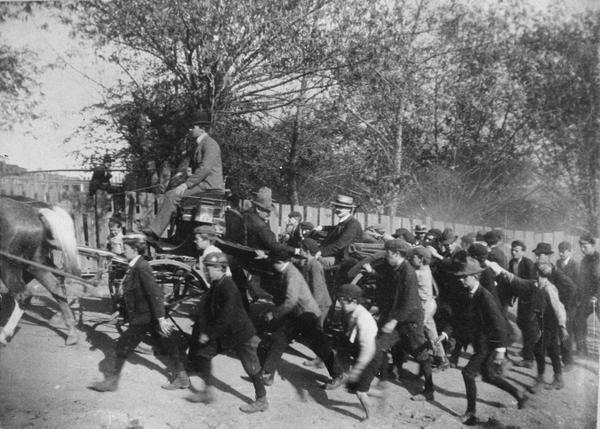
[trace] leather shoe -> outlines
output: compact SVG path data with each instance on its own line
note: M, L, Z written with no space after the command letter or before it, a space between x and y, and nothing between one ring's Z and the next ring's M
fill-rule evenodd
M461 423L466 426L473 426L477 424L477 418L474 412L467 412L461 416L460 419Z
M118 379L116 378L111 377L99 382L95 382L89 385L88 388L95 391L102 392L112 392L117 390L118 386Z
M214 400L214 396L211 389L205 389L204 391L200 391L193 394L185 398L190 402L197 403L211 404Z
M183 372L178 374L176 378L174 378L170 384L166 384L161 386L162 389L169 390L186 389L190 387L190 382L187 373Z
M410 399L414 401L420 402L427 401L433 401L434 399L434 393L432 392L428 392L424 391L420 393L411 397Z
M265 411L268 409L268 403L265 395L264 397L257 398L254 402L241 406L240 409L243 412L248 414Z
M326 390L334 390L338 388L343 384L345 380L345 376L342 374L332 379L328 382L322 385L322 388Z

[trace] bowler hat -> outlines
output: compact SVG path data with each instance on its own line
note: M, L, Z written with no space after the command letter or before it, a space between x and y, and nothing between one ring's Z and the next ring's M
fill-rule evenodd
M194 227L193 233L196 234L202 234L210 236L217 236L217 232L214 226L210 225L201 225L195 228Z
M211 122L210 114L209 112L201 111L197 111L192 115L192 119L191 121L192 125L203 125L210 124Z
M549 243L539 242L536 247L532 252L537 255L542 254L547 254L549 255L554 253L552 249L552 247Z
M474 275L482 272L483 269L478 261L471 257L467 257L466 263L459 268L454 274L455 276L460 277Z
M355 284L348 283L340 286L337 292L338 298L357 299L362 298L362 290L359 286Z
M385 250L390 250L394 252L398 252L406 255L411 253L412 249L410 244L404 240L400 239L394 239L392 240L387 240L384 245Z
M203 264L206 266L227 266L228 262L227 258L225 254L221 252L212 252L205 256L203 260Z
M484 245L480 243L475 243L470 246L467 250L468 255L472 257L473 258L479 259L483 259L483 260L487 259L489 251L487 246Z
M415 229L415 233L418 234L423 234L427 232L427 227L424 225L416 225Z
M272 200L272 192L270 188L266 187L261 187L256 193L254 199L251 200L252 203L259 208L266 211L273 211L274 207Z
M330 202L334 206L342 207L347 208L355 208L356 206L354 203L354 201L353 197L348 196L340 194L339 193L336 197L335 201Z

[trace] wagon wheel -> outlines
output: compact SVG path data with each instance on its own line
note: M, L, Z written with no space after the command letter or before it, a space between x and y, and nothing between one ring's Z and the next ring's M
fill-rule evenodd
M180 261L169 259L155 259L148 262L152 268L157 282L161 287L165 295L167 307L172 311L176 309L183 301L189 300L200 297L207 289L205 282L198 272L189 265Z

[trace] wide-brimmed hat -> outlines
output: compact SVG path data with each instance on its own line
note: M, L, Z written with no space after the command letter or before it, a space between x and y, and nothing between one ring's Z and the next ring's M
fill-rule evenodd
M455 242L458 237L458 236L454 231L452 228L445 228L442 233L441 238L442 243L446 245L453 244L451 243Z
M266 187L261 187L256 193L254 198L251 201L254 205L263 210L271 212L274 208L272 198L272 192L270 188Z
M191 124L194 125L206 125L211 123L211 119L210 114L209 112L201 111L196 111L192 116L191 120Z
M348 196L340 194L338 194L335 200L330 202L332 205L347 208L353 208L358 207L354 204L354 200L353 197Z
M551 254L555 253L553 252L551 244L543 242L539 242L536 247L532 252L537 255L542 254Z
M468 276L477 274L482 272L483 269L478 261L471 257L467 257L466 263L459 268L453 274L458 277Z

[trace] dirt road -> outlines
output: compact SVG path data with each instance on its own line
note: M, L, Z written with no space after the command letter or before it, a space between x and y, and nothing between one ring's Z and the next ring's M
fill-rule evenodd
M98 393L85 388L90 382L101 379L104 359L118 334L114 324L105 322L109 311L107 298L83 298L81 302L83 313L80 344L69 347L64 346L64 331L59 319L55 324L48 321L55 313L46 306L46 298L35 298L20 325L20 329L9 346L0 350L0 425L2 429L25 428L103 428L110 429L137 428L343 428L460 428L456 415L464 412L466 405L463 381L459 370L453 369L434 374L436 401L432 403L416 403L409 400L420 384L414 375L418 369L412 361L407 364L405 378L388 386L386 400L377 399L377 414L363 423L361 410L355 397L342 389L331 392L320 389L318 383L327 379L325 370L309 370L302 366L303 354L313 356L304 346L295 344L284 357L284 362L273 386L267 388L270 408L267 412L246 416L237 409L252 396L252 385L242 377L243 370L238 360L228 356L220 356L214 360L215 375L218 380L216 402L209 405L191 403L185 400L190 391L169 392L159 388L166 380L164 363L151 354L137 353L131 356L124 369L119 390L113 393ZM577 360L576 368L565 374L566 387L559 391L546 391L533 396L527 409L519 410L510 396L494 387L478 382L480 427L493 428L596 428L598 378L598 357ZM520 386L532 385L535 370L512 368L509 377ZM192 376L192 383L199 388L202 381L196 376ZM551 380L551 367L547 370L547 380ZM459 366L465 365L466 359L461 359Z

